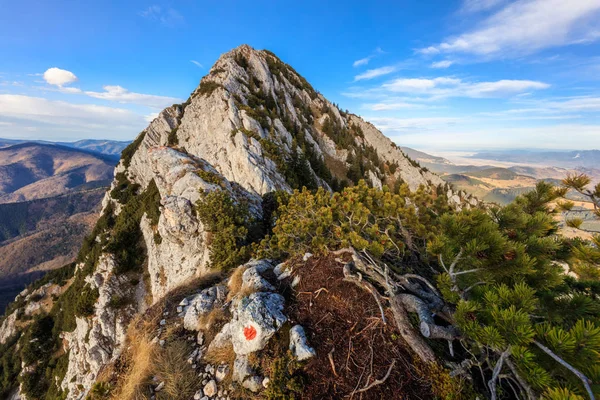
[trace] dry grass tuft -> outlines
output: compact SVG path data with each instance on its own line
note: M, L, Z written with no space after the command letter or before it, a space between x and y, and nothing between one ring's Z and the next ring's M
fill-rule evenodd
M247 267L239 266L241 267L236 268L232 274L229 280L228 286L229 290L227 301L230 301L241 291L243 282L242 275L246 271Z
M209 363L214 364L219 364L223 363L229 364L231 368L236 358L232 343L228 342L225 346L217 348L216 347L210 348L210 349L205 356L205 360Z
M208 314L200 316L198 323L198 328L204 332L206 342L210 343L219 332L224 324L230 319L229 310L217 306L211 310Z
M157 345L151 342L151 338L147 331L148 325L153 322L144 323L140 318L133 322L128 333L128 346L124 356L127 367L125 373L119 380L120 385L117 386L114 392L113 399L126 400L138 400L146 398L151 380L151 371L154 361L157 349Z
M160 349L157 354L153 368L153 373L160 381L165 383L164 389L157 394L157 400L188 400L193 397L196 392L200 387L200 382L190 364L186 363L188 358L193 349L190 343L183 340L178 340L167 344L165 348Z

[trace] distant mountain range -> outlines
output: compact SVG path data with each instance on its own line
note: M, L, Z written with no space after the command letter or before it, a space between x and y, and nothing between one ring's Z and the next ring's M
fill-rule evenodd
M114 156L60 145L35 143L28 142L0 148L0 203L6 203L24 201L60 195L92 187L107 186L113 176L113 171L118 159Z
M579 167L590 168L598 168L600 165L600 150L562 151L542 151L520 150L511 150L507 151L489 151L476 153L470 156L470 158L477 159L491 160L519 164L538 164L556 167L569 168L575 168Z
M453 184L457 188L472 194L485 201L506 204L510 202L519 195L531 190L540 179L558 184L569 173L585 173L591 176L594 182L600 181L600 150L572 151L510 150L506 151L482 152L466 157L467 161L471 159L479 165L461 164L456 164L445 158L433 155L420 151L403 147L404 153L418 162L422 166L438 174L446 181Z
M71 142L57 142L38 140L26 140L4 139L0 138L0 148L25 143L33 143L64 146L82 150L86 150L111 156L115 156L117 160L121 152L131 141L120 141L106 140L88 139Z
M65 265L73 260L85 235L89 233L98 216L100 204L107 187L97 188L24 202L0 204L0 314L5 307L25 285L40 277L49 270Z
M0 311L28 283L39 277L46 271L65 265L73 260L83 239L97 219L100 203L113 176L114 167L118 161L118 156L97 152L92 149L113 152L122 145L108 141L75 142L82 148L51 143L16 142L3 140L0 149Z

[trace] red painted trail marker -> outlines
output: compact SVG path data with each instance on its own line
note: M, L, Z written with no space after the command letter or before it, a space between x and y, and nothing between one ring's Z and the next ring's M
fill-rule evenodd
M252 326L248 326L250 327L244 327L243 331L244 337L245 335L246 340L252 340L256 337L257 333L256 329Z

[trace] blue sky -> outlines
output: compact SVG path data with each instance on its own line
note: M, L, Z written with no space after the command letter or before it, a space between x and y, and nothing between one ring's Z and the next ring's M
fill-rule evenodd
M57 140L75 140L85 138L133 139L163 107L186 99L221 54L243 43L271 50L307 78L328 99L374 123L399 144L423 149L466 150L489 148L536 148L581 149L600 148L600 0L532 0L328 1L220 1L181 0L176 2L146 1L0 1L0 137Z

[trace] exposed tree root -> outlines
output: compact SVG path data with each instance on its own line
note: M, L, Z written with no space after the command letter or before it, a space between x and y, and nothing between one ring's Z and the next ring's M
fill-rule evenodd
M353 262L344 264L344 271L345 279L353 282L373 294L380 308L382 317L385 323L384 310L382 304L382 296L374 285L363 278L363 274L385 290L389 300L389 306L393 313L395 322L404 340L417 355L426 363L435 362L436 358L434 352L425 341L422 336L432 339L441 339L451 341L458 337L458 331L451 325L447 327L438 325L434 322L433 313L438 312L444 313L446 306L435 286L423 277L413 274L398 275L389 270L386 265L380 266L365 252L364 256L360 254L353 248L345 248L332 253L336 255L350 254ZM418 314L420 321L420 333L412 326L407 312L412 312ZM356 268L359 272L353 272ZM446 316L450 314L446 312ZM451 320L448 316L447 320Z

